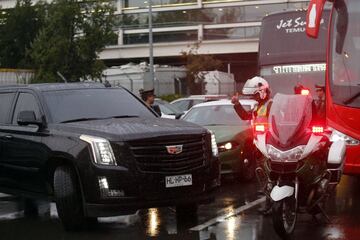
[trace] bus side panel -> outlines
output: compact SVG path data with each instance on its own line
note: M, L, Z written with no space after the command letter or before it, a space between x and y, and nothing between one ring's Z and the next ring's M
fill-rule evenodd
M344 173L348 175L359 175L360 173L360 145L356 146L348 146L347 149L346 154L346 158L344 170Z

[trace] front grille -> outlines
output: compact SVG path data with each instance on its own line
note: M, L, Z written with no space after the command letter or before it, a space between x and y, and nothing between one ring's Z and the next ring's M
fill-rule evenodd
M170 173L172 174L188 172L195 169L200 168L204 166L206 157L205 154L205 137L201 135L191 136L193 135L181 136L151 139L148 139L129 143L131 151L136 161L138 169L143 172L164 173ZM183 147L181 154L173 155L168 153L166 146L172 146L175 145L182 145Z

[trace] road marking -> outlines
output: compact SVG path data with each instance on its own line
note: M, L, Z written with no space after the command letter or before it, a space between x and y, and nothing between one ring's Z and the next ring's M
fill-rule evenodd
M2 193L0 193L0 198L8 197L12 195L10 195Z
M261 198L247 204L235 209L233 212L229 214L225 214L212 219L200 225L194 227L189 230L191 231L201 231L208 227L220 222L222 222L243 212L255 206L264 202L265 202L266 198L265 196Z
M0 220L12 220L20 218L24 216L24 211L19 211L17 212L13 212L8 214L0 215Z
M60 218L58 216L57 208L55 203L51 202L50 205L50 217L54 219Z

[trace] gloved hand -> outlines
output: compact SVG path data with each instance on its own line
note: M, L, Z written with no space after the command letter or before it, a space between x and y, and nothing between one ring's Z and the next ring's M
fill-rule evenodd
M239 93L235 93L237 94L233 96L231 100L231 103L235 105L236 105L240 104L239 99Z

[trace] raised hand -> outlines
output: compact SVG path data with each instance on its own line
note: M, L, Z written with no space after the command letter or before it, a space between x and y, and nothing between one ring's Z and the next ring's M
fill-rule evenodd
M231 102L231 103L235 105L240 104L239 101L239 93L237 93L232 97Z

